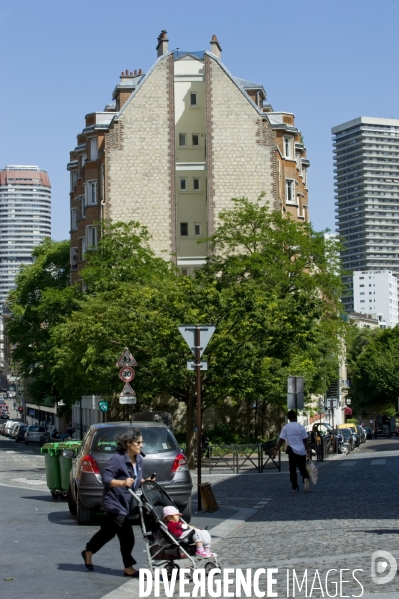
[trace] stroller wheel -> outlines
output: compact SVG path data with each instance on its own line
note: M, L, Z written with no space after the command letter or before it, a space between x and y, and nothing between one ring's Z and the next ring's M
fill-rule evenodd
M171 580L172 576L172 573L174 569L177 569L177 575L176 579L179 579L179 576L180 566L174 562L168 562L168 563L165 568L167 572L168 580Z
M207 577L210 573L210 571L218 567L216 563L212 562L207 562L204 567L205 573L205 574Z

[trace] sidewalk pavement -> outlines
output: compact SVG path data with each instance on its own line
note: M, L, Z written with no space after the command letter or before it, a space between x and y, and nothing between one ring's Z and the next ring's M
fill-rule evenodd
M331 582L341 569L344 582L341 596L359 596L376 599L392 599L399 590L399 574L386 584L376 584L371 577L371 558L375 551L388 551L399 563L399 510L398 506L399 470L399 439L372 441L348 456L337 456L318 465L320 471L318 484L309 492L290 493L289 475L285 466L281 471L253 474L202 476L203 482L210 480L217 501L223 509L237 509L231 518L209 530L215 538L212 547L217 553L224 568L243 569L278 568L276 589L279 597L293 596L293 570L301 581L307 569L308 589L296 590L295 597L328 597L325 580L327 571L333 569L338 571L329 574ZM102 599L134 599L138 597L139 581L130 581L114 592ZM320 576L321 588L310 588L316 576ZM259 589L266 591L266 585L264 580ZM356 570L359 583L351 575ZM330 596L334 596L334 588L329 586ZM254 510L244 515L241 509ZM177 584L174 597L180 596ZM287 571L289 584L287 593Z

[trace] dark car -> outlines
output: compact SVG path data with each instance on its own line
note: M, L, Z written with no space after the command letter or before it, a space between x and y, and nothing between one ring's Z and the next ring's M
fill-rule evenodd
M77 515L79 524L89 524L93 512L101 509L102 495L103 491L102 474L112 454L116 452L117 445L116 436L131 426L130 422L112 422L92 425L85 435L78 454L72 463L68 493L68 503L70 511L73 515ZM143 477L147 478L156 472L156 480L168 493L181 511L185 520L189 522L191 518L191 503L192 481L186 457L180 448L173 434L164 424L153 422L140 422L135 424L142 430L143 446L142 450L145 455Z
M28 426L24 424L21 424L19 427L15 437L15 441L17 442L24 441L25 439L25 434L27 430Z
M355 439L352 431L348 428L341 428L339 429L338 430L339 434L341 434L345 443L349 445L350 449L352 452L355 448Z
M373 437L373 429L372 429L369 427L365 427L364 430L366 434L366 438L368 439L372 439Z

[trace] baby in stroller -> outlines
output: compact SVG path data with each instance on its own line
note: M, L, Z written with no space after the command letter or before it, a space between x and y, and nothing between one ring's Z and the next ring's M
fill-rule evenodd
M196 545L196 556L207 558L212 558L218 555L210 551L211 540L211 536L208 531L189 526L179 518L183 515L173 506L164 506L162 513L163 519L166 524L169 531L174 537L180 541L190 535L192 530L195 531L192 538Z

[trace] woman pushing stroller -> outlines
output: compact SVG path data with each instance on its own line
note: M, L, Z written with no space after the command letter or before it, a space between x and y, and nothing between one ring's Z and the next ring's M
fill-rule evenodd
M211 540L211 536L208 531L196 528L188 525L180 518L183 515L173 506L164 506L162 513L163 519L166 524L169 531L175 538L181 541L190 535L192 530L195 531L192 538L196 545L196 555L200 557L211 558L218 556L210 551Z

